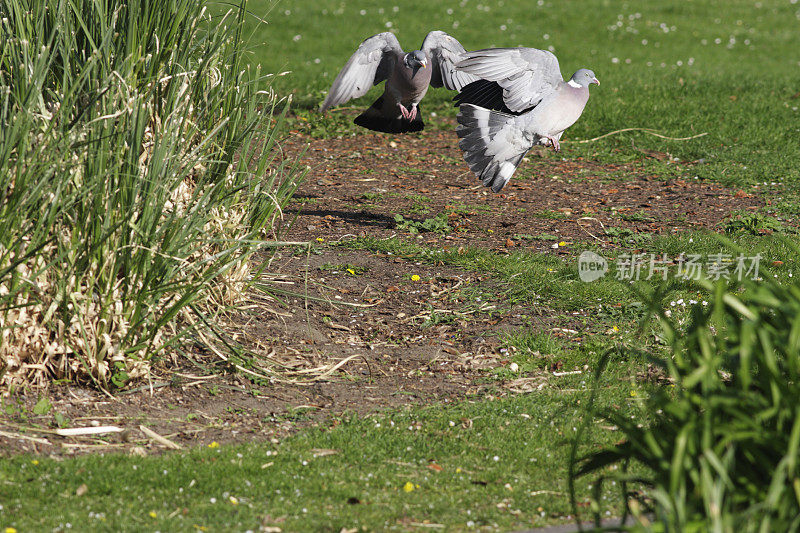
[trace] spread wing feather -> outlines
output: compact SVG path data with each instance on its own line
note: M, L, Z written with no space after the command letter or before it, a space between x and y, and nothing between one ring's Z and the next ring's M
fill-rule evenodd
M503 99L507 108L513 112L521 112L537 105L546 95L555 90L559 83L563 82L557 59L550 51L519 47L520 48L494 48L462 53L461 59L455 66L456 71L472 74L482 79L495 82L503 89Z
M387 79L394 68L398 57L403 51L395 35L390 32L385 32L370 37L363 41L357 50L350 58L337 77L321 107L323 112L330 108L366 94L371 87Z
M479 78L467 72L455 70L455 65L460 59L465 50L458 40L443 31L430 31L423 42L421 49L429 59L432 72L430 85L436 88L443 86L450 90L460 90L465 86Z

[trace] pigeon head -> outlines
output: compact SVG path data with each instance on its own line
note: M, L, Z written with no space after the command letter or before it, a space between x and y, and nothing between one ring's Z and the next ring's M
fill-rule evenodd
M595 76L594 72L588 69L582 68L575 72L569 82L571 86L587 87L593 83L599 85L599 81Z
M414 75L421 68L427 68L428 61L425 53L419 50L415 50L405 55L404 62L406 67L412 69Z

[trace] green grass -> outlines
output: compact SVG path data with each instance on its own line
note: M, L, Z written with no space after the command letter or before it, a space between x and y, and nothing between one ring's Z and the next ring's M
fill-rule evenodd
M582 342L525 326L503 338L519 373L503 367L485 376L490 387L521 376L544 380L541 391L495 400L481 395L461 404L409 409L360 418L344 415L336 426L305 430L276 446L263 444L195 450L160 457L94 456L59 461L21 456L0 462L0 527L37 530L71 526L75 529L142 530L254 529L275 525L285 530L410 529L426 520L457 531L478 526L507 530L563 521L572 513L567 492L568 449L580 424L591 384L586 374L541 377L541 370L560 363L565 370L594 366L611 345L641 343L653 354L665 349L649 327L643 341L636 327L655 282L628 283L609 276L590 284L578 280L577 254L591 248L613 262L631 251L675 256L679 253L764 255L762 277L789 282L800 267L789 224L761 214L733 218L719 229L728 231L730 243L703 232L664 237L606 228L616 247L608 251L590 243L569 245L569 258L520 252L505 256L474 248L458 252L429 248L401 239L359 239L346 245L486 273L501 283L496 297L510 305L523 304L558 321L581 324ZM659 176L712 179L775 199L768 210L791 219L797 215L800 149L798 119L796 35L800 8L788 2L703 1L631 2L624 4L592 0L575 9L574 3L455 0L425 2L249 0L245 36L254 38L245 58L270 73L293 72L270 79L280 95L294 94L294 126L321 137L358 133L344 114L335 111L322 118L315 110L339 70L362 39L391 26L407 49L418 46L427 31L444 28L470 49L494 46L554 47L564 75L586 65L601 79L581 120L566 133L566 140L586 139L624 128L647 127L671 136L709 134L683 143L631 131L586 144L565 142L563 153L544 157L635 163ZM633 377L645 364L639 355L621 350L607 372L596 410L626 415L646 398ZM661 309L681 329L691 322L691 302L710 300L708 290L674 278L663 288ZM437 118L454 116L450 92L432 89L421 107L430 126L450 128ZM620 434L589 423L583 451L618 442ZM607 486L596 502L601 515L621 512L619 491ZM416 223L404 217L402 222L443 230L447 221L432 217ZM648 158L647 151L666 152L692 166ZM428 200L412 197L417 214L428 212ZM380 93L376 88L353 106L367 106ZM620 215L635 222L647 219L644 212ZM578 485L580 499L588 494L587 480ZM425 172L405 160L404 172ZM432 314L426 328L448 317ZM229 9L227 4L216 4L214 14ZM481 291L459 293L468 301ZM543 212L537 216L559 218L561 213ZM319 449L336 450L334 455L319 455ZM364 200L379 202L385 198L364 196ZM609 180L626 177L610 173Z
M762 278L768 276L789 282L800 270L800 262L790 237L778 234L759 236L739 232L726 237L704 232L693 233L663 237L644 234L648 239L638 239L635 251L629 248L603 249L589 243L576 243L568 246L572 256L566 260L558 256L522 251L503 256L485 249L472 247L459 251L425 246L400 238L380 239L365 237L343 243L339 246L394 254L412 260L423 260L434 264L443 263L478 272L490 273L504 283L503 296L511 303L517 302L562 312L590 313L593 317L598 307L619 309L631 315L614 317L621 320L635 318L639 314L634 305L637 299L628 279L618 279L624 260L633 252L645 254L646 260L640 271L640 280L634 286L640 290L650 291L657 287L658 275L648 281L650 255L659 260L665 253L671 260L682 254L698 256L704 273L708 271L708 263L721 253L734 263L740 253L746 258L760 255L759 272ZM590 283L580 281L577 269L577 257L583 250L592 250L604 256L611 268L605 277ZM668 269L668 280L673 300L698 298L695 286L677 276L677 265ZM734 272L734 265L727 270L731 276ZM747 259L746 266L750 266L752 261Z
M79 457L62 461L20 455L0 462L0 527L14 526L18 531L49 530L71 524L72 529L192 531L198 526L213 529L256 530L262 525L281 527L284 531L338 531L342 528L364 527L368 530L410 530L412 522L445 524L449 530L472 529L472 524L508 530L567 520L570 510L565 473L571 442L582 415L580 401L588 398L587 376L550 377L542 391L493 400L484 396L459 405L395 411L367 417L344 416L339 424L304 432L277 445L263 444L195 450L143 458L119 455ZM625 407L631 386L626 377L630 365L620 360L617 386L605 397L609 403ZM595 444L613 444L614 433L596 426L591 434ZM610 486L601 511L618 514L619 502ZM85 494L77 495L81 486L86 485ZM319 450L336 450L332 456ZM408 482L414 490L403 490Z
M451 32L468 50L496 46L554 47L565 77L581 67L591 67L601 79L580 121L566 132L566 140L590 138L627 127L653 128L666 135L679 137L708 132L707 136L685 142L669 141L635 132L616 135L591 144L565 144L564 158L581 156L608 161L642 160L642 150L665 151L684 161L704 160L703 164L677 171L674 164L650 163L666 173L684 172L741 186L776 182L775 188L797 190L800 149L796 46L798 6L789 2L715 1L628 2L623 4L598 0L583 3L579 10L570 2L521 3L495 0L430 2L423 0L389 3L381 1L286 0L274 5L269 0L249 1L248 8L255 15L268 15L270 25L258 24L255 16L248 21L248 31L254 39L251 60L271 72L292 71L275 82L280 92L293 94L301 107L317 107L341 67L363 39L391 27L406 50L419 46L426 33L434 28ZM455 115L447 105L453 94L443 89L431 90L421 107L428 113ZM352 106L368 105L380 92L377 88ZM346 27L348 31L331 31L332 27Z
M614 480L633 514L654 513L663 531L797 531L800 526L800 478L797 461L800 454L800 419L798 415L800 356L797 349L800 327L800 285L768 279L763 282L749 282L748 290L739 294L725 283L705 284L713 296L708 307L695 307L688 327L683 327L662 311L659 298L652 298L650 309L661 321L661 335L669 349L664 357L651 357L651 363L662 375L647 386L639 418L602 406L591 411L620 428L624 438L611 447L589 453L576 463L577 476L591 475L599 492L604 481ZM597 364L598 388L608 383L602 377L607 362ZM645 465L634 473L628 469Z

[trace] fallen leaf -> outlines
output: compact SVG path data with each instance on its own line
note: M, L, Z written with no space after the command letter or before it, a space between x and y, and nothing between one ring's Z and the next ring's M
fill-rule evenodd
M437 472L441 472L443 469L444 468L435 463L431 463L427 465L427 468Z
M83 496L88 490L88 486L84 483L79 486L76 491L76 496Z

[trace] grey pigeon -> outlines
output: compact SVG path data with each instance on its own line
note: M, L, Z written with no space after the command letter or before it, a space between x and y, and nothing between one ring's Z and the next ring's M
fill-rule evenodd
M477 75L480 79L466 86L454 99L459 108L457 133L460 139L459 145L470 168L483 183L498 193L506 184L529 149L535 144L550 145L556 151L560 150L559 139L564 131L578 120L589 98L589 84L600 84L591 70L579 69L568 82L563 81L556 56L548 51L522 47L489 49L464 53L461 60L455 65L456 71Z
M456 39L442 31L431 31L424 40L421 49L404 53L395 35L389 32L380 33L364 40L338 75L321 107L323 112L330 108L366 94L371 87L386 80L383 95L353 121L357 124L372 130L390 133L398 133L423 130L424 125L419 104L430 86L458 90L479 78L468 73L455 71L454 66L465 49Z

